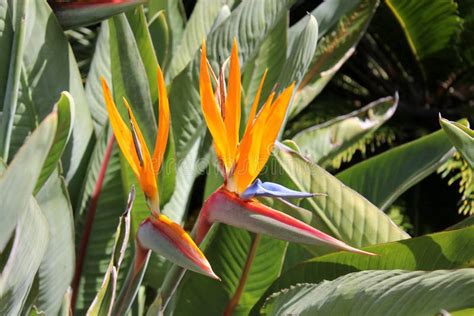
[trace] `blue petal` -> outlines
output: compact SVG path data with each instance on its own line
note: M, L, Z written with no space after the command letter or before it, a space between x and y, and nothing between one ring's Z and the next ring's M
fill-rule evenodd
M259 179L256 179L253 184L248 187L245 192L242 193L241 198L245 200L250 199L256 196L261 196L285 198L306 198L314 196L318 194L312 193L302 192L289 189L281 185L275 183L269 182L263 182Z

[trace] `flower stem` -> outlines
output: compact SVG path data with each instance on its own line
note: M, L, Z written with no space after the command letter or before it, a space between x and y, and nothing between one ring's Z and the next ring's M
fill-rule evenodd
M232 315L234 311L240 300L242 294L244 290L246 282L248 278L249 273L261 238L261 234L255 234L251 244L249 250L247 257L239 282L238 286L233 296L227 306L224 312L224 316L228 316Z
M105 150L103 159L97 179L91 198L89 206L87 210L85 223L76 259L76 267L75 272L71 286L72 290L71 307L74 310L77 298L80 280L89 240L97 208L98 201L102 191L102 188L106 173L109 161L110 161L112 151L115 140L113 133L109 139Z

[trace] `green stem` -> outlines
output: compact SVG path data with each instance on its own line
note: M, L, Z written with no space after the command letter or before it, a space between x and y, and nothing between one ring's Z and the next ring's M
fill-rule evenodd
M25 24L25 18L26 4L27 0L22 1L18 1L17 12L13 15L15 18L15 35L13 40L13 44L11 52L9 70L6 92L3 102L3 112L0 129L0 148L2 151L2 158L6 163L8 160L13 122L17 107L19 87L23 54L24 54Z

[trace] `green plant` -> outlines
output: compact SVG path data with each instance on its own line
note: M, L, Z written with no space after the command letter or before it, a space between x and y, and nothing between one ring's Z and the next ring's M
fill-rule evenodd
M472 203L472 131L466 121L453 122L437 118L438 112L457 120L469 115L473 98L466 90L472 80L472 43L468 42L474 10L469 2L448 0L422 1L333 0L315 4L290 0L235 1L199 0L194 2L169 0L134 1L92 1L0 0L0 154L0 193L3 204L0 211L0 314L63 314L70 310L76 315L157 314L193 315L197 310L206 315L306 313L404 314L462 313L472 311L473 238L472 217L460 222L452 229L412 238L384 212L395 209L409 223L412 202L396 209L397 202L436 170L461 170L463 200ZM263 182L246 183L235 192L240 199L230 199L234 169L225 164L222 152L214 151L202 108L200 71L204 65L200 49L204 39L209 67L218 75L211 83L221 93L219 108L241 113L243 123L254 116L271 94L282 95L288 109L270 126L259 126L270 147L279 138L259 175ZM166 259L179 247L157 253L143 252L135 241L144 220L151 218L150 211L169 217L165 222L187 237L171 221L182 224L196 240L220 281L192 272L186 272ZM297 244L302 231L281 237L282 231L271 231L271 216L231 220L219 214L218 205L235 214L249 214L246 193L251 193L259 210L277 210L314 233L328 234L349 245L378 256L337 252L329 245ZM165 115L157 109L167 91L172 119L166 149L159 146L163 164L156 177L160 200L153 199L136 170L145 147L153 149ZM121 151L115 142L102 90L101 76L108 86L130 136ZM228 73L225 66L235 38L241 74L236 75L236 49ZM234 102L223 107L225 77L236 76L228 86ZM209 217L205 233L190 230L207 211ZM289 189L286 198L276 198L274 182ZM237 139L245 139L246 126L235 124ZM127 100L136 119L130 124L123 98ZM212 201L225 195L229 201L212 206ZM301 199L300 192L323 193ZM452 210L433 209L432 217ZM272 199L257 193L264 189L271 192ZM422 304L411 304L410 299L426 298ZM399 311L392 308L396 301L405 303ZM242 92L232 94L238 80ZM155 75L160 64L164 80ZM362 298L364 304L353 304L354 298ZM416 219L429 224L430 218ZM137 256L143 264L136 268ZM213 133L214 143L220 134Z

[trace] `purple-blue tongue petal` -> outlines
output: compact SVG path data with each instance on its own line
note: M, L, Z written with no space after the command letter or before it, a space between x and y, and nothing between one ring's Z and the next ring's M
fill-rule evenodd
M302 192L289 189L279 184L274 183L270 182L263 182L259 179L256 179L251 186L248 187L245 192L242 193L241 198L245 200L260 196L286 198L305 198L312 197L319 194L312 193Z

